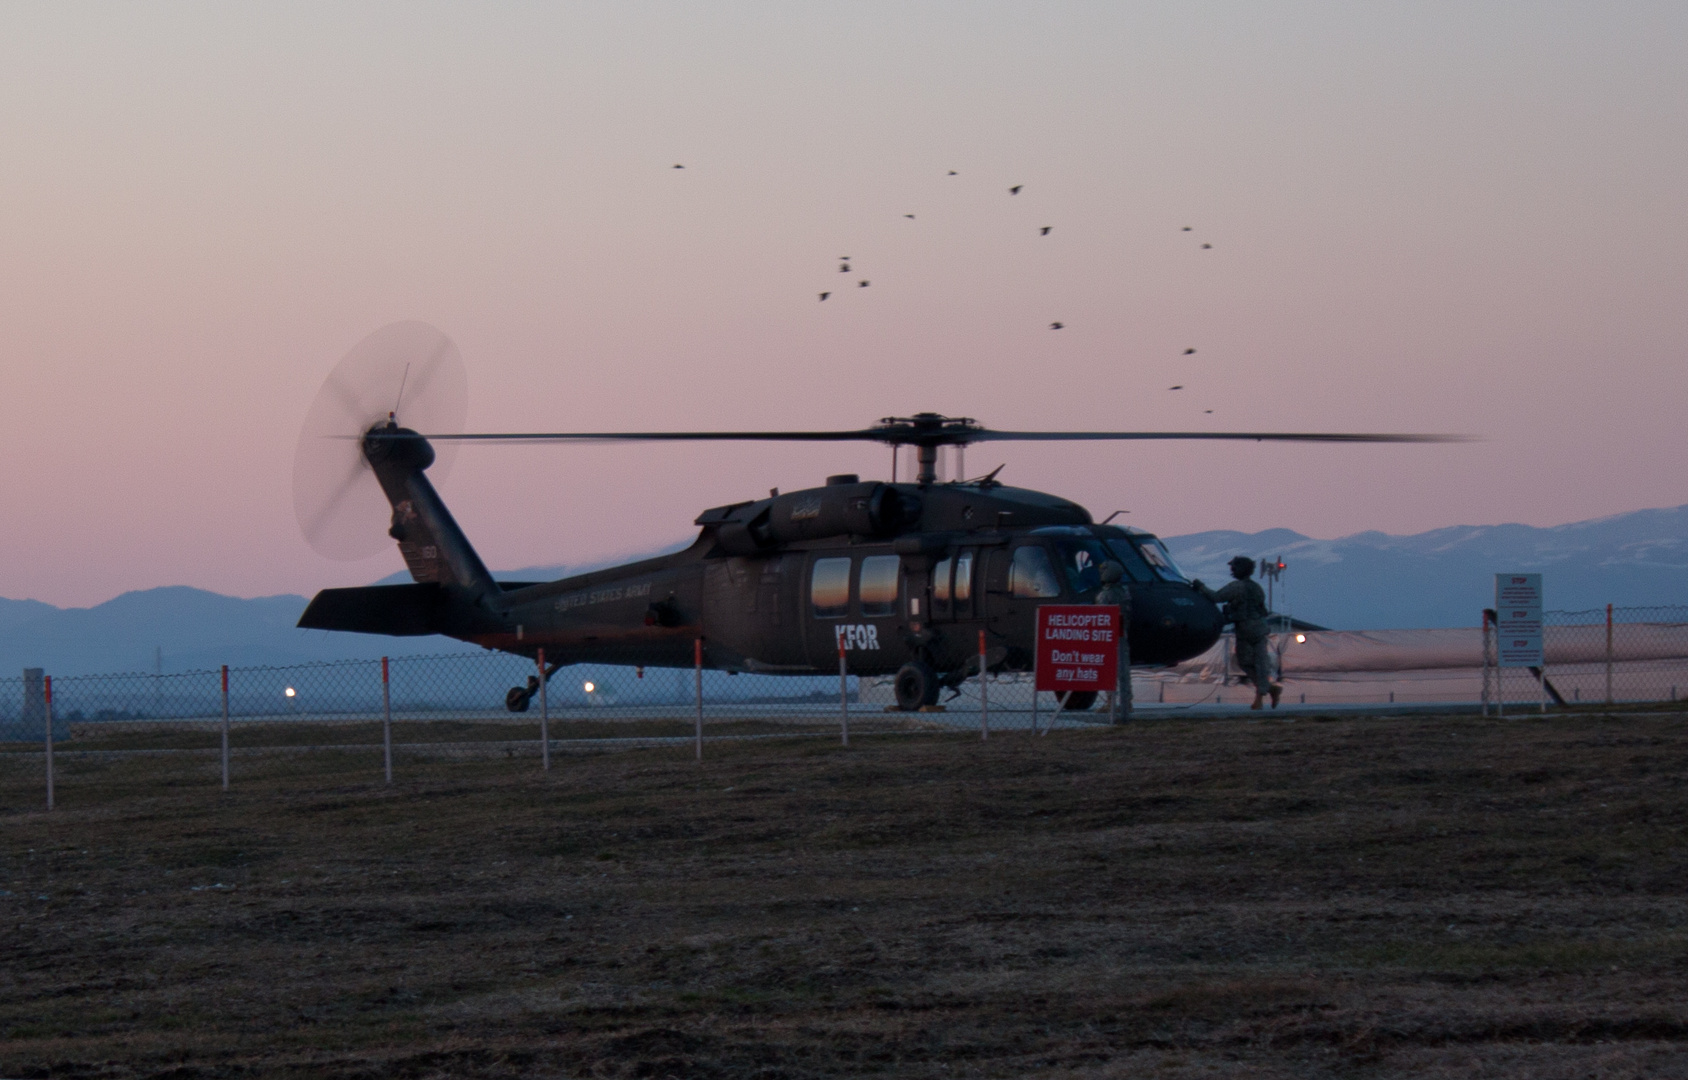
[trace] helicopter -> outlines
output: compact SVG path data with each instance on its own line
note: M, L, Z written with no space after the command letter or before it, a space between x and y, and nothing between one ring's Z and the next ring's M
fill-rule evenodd
M798 676L836 671L841 651L852 674L891 677L897 709L920 711L973 675L1031 670L1037 606L1090 601L1104 561L1120 563L1132 599L1128 641L1133 665L1170 666L1199 655L1218 641L1224 620L1220 609L1192 586L1159 539L1148 531L1096 521L1085 507L1059 496L1003 484L999 468L975 479L939 481L938 448L1007 441L1221 440L1362 443L1451 441L1458 436L1352 433L1003 431L928 411L843 431L460 433L461 361L449 339L425 323L398 323L373 333L341 362L312 407L295 460L295 506L307 538L328 554L367 550L369 537L347 532L352 496L373 481L384 498L387 538L396 543L413 580L408 584L325 589L317 593L299 620L301 628L399 636L442 635L545 662L544 671L506 693L505 708L520 713L558 669L581 662ZM683 551L546 582L494 581L427 475L445 451L466 443L727 442L876 442L893 447L893 480L863 480L856 474L829 475L821 486L710 508L696 516L697 538ZM913 481L895 481L896 449L913 446L918 464ZM1096 693L1073 691L1061 703L1069 712L1092 708ZM396 381L400 394L382 417L378 398ZM367 533L374 504L372 490L358 500ZM398 422L403 408L407 422L436 421L427 433ZM338 485L320 480L338 470Z

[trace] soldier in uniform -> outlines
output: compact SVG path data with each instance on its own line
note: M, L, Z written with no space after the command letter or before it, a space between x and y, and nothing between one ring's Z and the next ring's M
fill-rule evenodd
M1118 684L1114 722L1122 723L1130 719L1133 704L1130 671L1130 658L1128 634L1131 614L1131 597L1128 587L1122 583L1123 569L1119 563L1110 560L1102 563L1098 571L1101 586L1095 595L1094 603L1100 605L1117 605L1120 610L1120 623Z
M1257 710L1262 708L1264 698L1269 694L1274 709L1279 703L1283 687L1270 681L1271 665L1268 644L1268 611L1264 589L1252 579L1256 562L1245 556L1236 556L1229 563L1234 580L1218 590L1212 590L1199 580L1192 582L1193 587L1213 601L1224 604L1227 620L1234 623L1236 634L1236 655L1239 666L1257 691L1251 708Z

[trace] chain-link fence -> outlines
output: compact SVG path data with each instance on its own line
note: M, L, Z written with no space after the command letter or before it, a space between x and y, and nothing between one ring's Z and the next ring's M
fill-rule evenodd
M1545 673L1523 668L1496 669L1477 617L1469 628L1368 631L1284 631L1271 634L1271 648L1286 703L1299 705L1424 704L1475 705L1485 701L1524 705L1617 705L1676 701L1688 694L1688 606L1656 606L1544 612ZM1228 634L1207 654L1165 671L1136 673L1138 702L1159 702L1171 707L1243 704L1253 699L1234 659L1234 639Z
M708 670L579 665L557 669L543 682L533 661L503 653L481 652L290 666L52 678L36 670L0 682L0 802L14 806L156 791L159 785L221 787L304 778L314 784L402 778L442 766L549 769L573 755L633 749L698 759L748 741L776 739L857 739L914 732L984 734L993 729L1039 730L1109 722L1092 703L1032 694L1029 674L993 675L983 692L976 676L950 691L947 703L912 713L896 709L890 678L850 675L778 676Z
M1028 673L975 674L940 696L942 705L913 713L896 710L891 677L843 675L780 676L707 670L579 665L558 669L542 684L534 662L504 653L479 652L292 666L54 678L36 669L0 681L0 805L41 806L50 778L55 802L154 791L161 785L214 788L261 782L356 783L418 775L435 768L544 769L565 764L570 755L633 749L677 757L703 758L752 741L776 739L857 739L918 732L979 735L994 731L1042 732L1110 722L1109 702L1034 693ZM1482 630L1473 629L1361 632L1287 632L1272 636L1287 705L1479 703L1486 695ZM1688 606L1546 613L1546 684L1526 670L1508 669L1498 686L1508 703L1534 704L1544 693L1569 705L1671 701L1688 692ZM1254 691L1241 683L1228 637L1207 654L1173 669L1132 672L1137 714L1146 718L1206 706L1246 706Z

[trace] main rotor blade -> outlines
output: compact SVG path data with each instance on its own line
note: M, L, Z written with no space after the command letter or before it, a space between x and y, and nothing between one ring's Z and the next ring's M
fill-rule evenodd
M561 433L476 433L425 435L428 440L536 443L555 442L711 441L884 441L887 434L869 429L855 431L809 432L623 432Z
M1447 443L1475 441L1474 436L1453 434L1277 432L1139 431L1127 432L1061 431L999 431L977 427L966 431L922 432L887 429L864 429L849 431L819 431L512 433L427 434L430 441L537 443L564 442L601 443L680 441L753 441L810 442L865 441L911 445L1019 441L1096 441L1213 440L1337 443Z
M1475 441L1477 437L1459 434L1369 433L1164 431L1158 432L1065 432L999 431L983 429L970 435L970 442L1001 441L1216 440L1295 442L1377 443L1446 443Z

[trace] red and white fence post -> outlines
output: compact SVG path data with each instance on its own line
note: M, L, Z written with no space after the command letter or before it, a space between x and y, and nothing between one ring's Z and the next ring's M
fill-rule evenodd
M53 715L52 678L47 674L43 679L43 689L45 725L44 749L46 782L46 806L50 812L55 806L53 739Z
M840 693L841 743L846 748L849 744L847 677L847 665L846 652L843 635L838 635L838 649Z
M704 641L702 637L694 639L694 661L696 708L695 733L695 750L696 760L701 762L703 758L703 746L704 736L703 655Z
M381 659L381 672L383 711L383 737L385 782L390 785L393 778L389 658L384 655Z
M548 772L550 768L550 742L548 722L548 704L545 650L541 646L537 651L537 663L540 682L539 691L541 706L541 716L540 729L542 748L542 771Z
M1609 603L1606 607L1605 670L1605 702L1609 706L1614 704L1614 690L1613 686L1614 658L1613 605Z
M226 664L221 666L221 785L223 792L229 790L230 780L230 712L229 689L229 669Z

